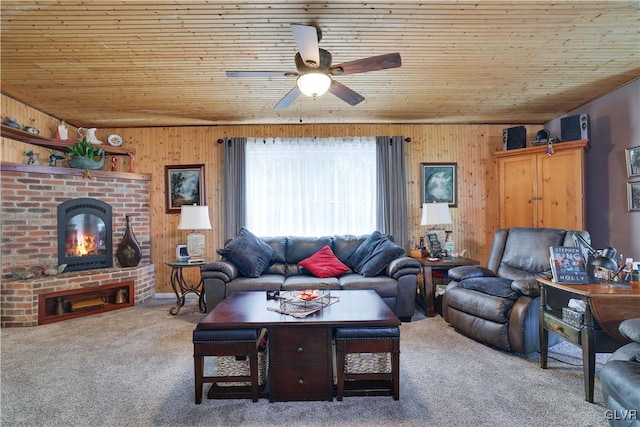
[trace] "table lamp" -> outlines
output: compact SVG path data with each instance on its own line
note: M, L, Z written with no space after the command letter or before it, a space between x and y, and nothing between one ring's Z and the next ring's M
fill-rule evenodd
M437 235L440 242L444 242L444 229L437 228L437 225L452 224L452 221L448 203L424 203L422 207L422 216L420 225L431 225L431 227L426 234L432 233Z
M577 247L583 247L588 252L589 258L588 264L590 268L588 269L587 273L590 278L595 278L595 272L602 269L611 271L615 274L618 269L618 266L615 260L616 253L616 249L611 247L607 247L601 250L594 249L586 240L582 235L575 233L573 237L574 242Z
M181 214L178 226L179 230L187 229L192 231L187 234L187 252L190 258L196 258L203 257L205 250L205 235L196 230L207 229L211 229L209 217L208 206L190 205L183 205L181 208Z

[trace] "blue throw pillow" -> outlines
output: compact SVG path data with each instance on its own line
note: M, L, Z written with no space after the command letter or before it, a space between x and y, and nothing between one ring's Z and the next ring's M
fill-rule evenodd
M259 277L264 270L277 258L277 254L272 247L254 235L246 228L242 227L238 235L226 244L224 248L217 251L221 256L235 264L240 272L245 276L254 278Z
M359 268L363 266L366 260L371 254L375 248L386 236L378 231L373 231L365 240L351 255L347 260L346 264L354 271L360 273Z
M377 275L381 272L395 259L404 255L404 249L396 244L386 237L380 241L371 254L365 259L363 264L359 271L364 277L372 277Z

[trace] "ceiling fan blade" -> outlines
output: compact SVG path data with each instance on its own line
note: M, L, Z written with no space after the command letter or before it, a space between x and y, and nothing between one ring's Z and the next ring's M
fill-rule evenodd
M330 92L350 105L354 106L362 102L365 98L361 95L344 85L334 80L333 79L329 89Z
M289 71L284 72L282 71L226 71L226 76L229 77L286 77L297 76L298 74L297 72Z
M401 58L400 54L396 52L396 53L387 54L360 59L332 66L330 71L332 75L344 75L360 73L385 69L400 67L401 65Z
M287 108L290 105L295 101L300 94L300 90L296 84L274 107L274 109L278 110Z
M320 63L320 58L318 44L318 35L316 27L297 24L290 24L300 55L306 65L310 67L317 67Z

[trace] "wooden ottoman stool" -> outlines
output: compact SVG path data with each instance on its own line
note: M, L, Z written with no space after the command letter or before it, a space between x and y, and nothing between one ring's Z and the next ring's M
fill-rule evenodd
M400 331L398 327L364 327L360 328L335 328L336 354L337 384L336 398L339 402L345 396L380 395L392 395L395 401L399 399L399 377ZM347 363L347 355L353 353L372 353L376 356L387 357L379 353L390 353L390 367L379 369L367 369L367 372L352 372ZM353 387L344 388L347 381L352 382Z
M203 329L193 329L194 356L195 392L195 404L200 404L202 400L202 388L204 383L235 382L250 382L250 393L238 393L231 390L219 393L215 397L226 398L252 398L253 402L258 402L258 367L257 342L259 334L257 329L229 329L225 330ZM204 356L249 356L249 375L243 376L204 376ZM227 387L232 389L237 387Z

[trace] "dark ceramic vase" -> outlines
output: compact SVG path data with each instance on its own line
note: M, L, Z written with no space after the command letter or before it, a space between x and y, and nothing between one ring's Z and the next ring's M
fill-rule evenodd
M126 228L124 236L117 249L117 257L119 262L122 267L135 267L140 263L141 257L141 251L140 246L135 237L130 224L130 218L127 214L126 219Z

